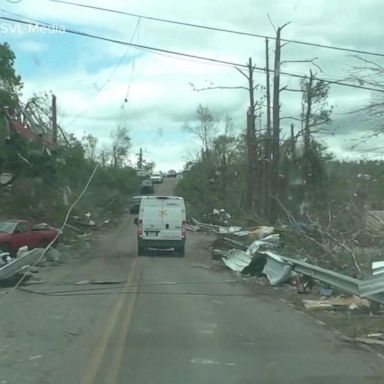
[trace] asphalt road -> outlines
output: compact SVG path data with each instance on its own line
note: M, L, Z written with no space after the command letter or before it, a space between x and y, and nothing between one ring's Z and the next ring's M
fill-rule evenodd
M132 216L127 214L118 227L100 236L87 255L45 272L46 282L32 289L41 293L55 292L55 296L18 292L7 303L0 331L0 383L142 384L221 383L315 383L384 383L384 362L368 350L357 349L341 340L338 334L328 330L306 314L271 296L253 290L237 276L211 262L208 247L212 239L205 234L188 233L185 258L165 253L154 253L150 256L136 257L136 232ZM165 195L171 191L174 181L168 180L156 192ZM86 285L86 279L106 280L117 284ZM72 284L81 280L85 281L84 285ZM28 314L21 319L15 313Z

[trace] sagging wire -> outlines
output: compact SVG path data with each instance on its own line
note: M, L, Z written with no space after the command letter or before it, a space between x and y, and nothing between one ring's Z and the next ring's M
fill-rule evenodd
M70 215L73 209L79 202L86 192L100 164L97 164L94 169L82 191L72 204L68 210L62 225L57 234L44 249L41 256L32 264L28 266L22 277L17 281L9 295L7 295L3 302L13 294L19 287L26 278L26 272L28 272L30 268L35 266L37 264L44 258L48 251L57 240L64 230Z
M148 295L158 295L193 296L216 297L242 297L257 298L253 293L245 294L219 293L205 292L170 292L154 291L134 290L126 292L127 291L111 292L85 292L79 293L73 292L57 294L58 293L43 292L35 291L27 288L23 288L19 290L21 290L28 293L45 296L65 297L78 296L87 296L110 295L129 295L133 294Z
M231 281L219 282L163 282L143 284L124 284L129 282L127 281L105 282L104 284L108 286L98 287L90 287L77 289L73 289L50 291L41 291L31 290L27 288L20 288L18 289L32 293L40 294L59 295L70 293L77 293L92 291L103 291L112 289L116 289L116 285L119 288L135 288L163 286L171 286L190 285L194 286L211 285L228 285L241 284L241 282L230 280ZM96 283L101 285L104 283ZM97 284L95 283L88 283L91 284Z

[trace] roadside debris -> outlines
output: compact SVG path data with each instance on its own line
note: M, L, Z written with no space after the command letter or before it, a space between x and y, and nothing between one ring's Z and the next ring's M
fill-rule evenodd
M282 258L280 256L268 251L262 253L267 256L265 265L262 272L267 277L269 281L272 286L276 286L284 283L288 281L292 278L293 274L292 270L292 266L284 263Z
M195 225L187 224L186 229L191 232L196 232L200 230L200 227L197 225Z
M35 249L24 253L18 257L13 259L0 267L0 281L5 280L10 278L16 274L21 272L38 261L42 257L44 249L40 248Z
M244 251L233 249L225 253L222 258L224 264L234 271L239 272L243 272L246 268L250 266L253 260L255 260L261 266L261 271L265 264L265 257L261 256L257 256L257 253L262 250L270 249L276 247L279 239L279 234L275 235L270 235L263 239L254 241L248 248ZM257 271L260 268L256 268Z
M384 261L375 261L373 262L372 263L372 273L374 276L379 275L384 273Z
M224 230L219 226L208 224L200 223L195 220L195 224L213 232L227 244L234 248L223 253L218 250L214 250L214 256L220 256L226 266L234 271L254 275L264 274L272 286L281 285L294 279L298 293L307 293L312 290L313 280L317 280L326 285L328 289L326 296L332 295L332 288L336 288L343 292L362 297L384 305L384 274L376 274L363 280L329 269L321 267L303 260L282 255L283 246L280 242L280 234L275 232L273 227L260 226L252 230L247 230L236 227L228 227ZM308 233L317 229L313 226L300 225L295 230L300 232L304 231ZM371 267L377 272L384 268L384 264L377 262ZM358 308L361 303L349 303L350 309ZM260 239L249 243L253 236ZM271 252L272 248L279 249L279 252ZM226 237L221 237L221 233L227 233ZM241 236L235 236L238 232ZM305 280L300 276L306 276Z
M352 310L359 309L364 307L368 308L370 305L369 301L361 298L357 296L350 297L336 297L324 300L303 300L304 307L311 310L318 309L348 309Z
M353 342L357 342L369 345L374 345L384 347L384 340L368 338L361 337L351 338L345 337L344 340L347 341Z
M108 285L121 284L125 283L125 281L113 280L83 280L73 283L76 285L90 285L94 284L98 285Z

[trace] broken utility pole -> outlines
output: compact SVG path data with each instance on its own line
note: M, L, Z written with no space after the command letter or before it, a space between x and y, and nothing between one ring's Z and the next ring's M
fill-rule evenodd
M247 112L247 133L246 137L247 141L247 157L248 161L247 184L247 202L252 212L255 210L255 202L256 198L255 193L257 185L257 147L256 138L255 115L254 85L253 75L254 69L251 58L249 58L248 69L249 94L250 100L250 105Z
M286 23L282 27L278 27L276 35L274 68L273 85L273 110L272 114L273 134L272 143L271 190L270 194L271 208L270 222L273 223L277 220L277 201L280 182L279 177L280 146L280 76L281 54L281 30L290 23Z
M271 211L271 201L270 197L271 187L271 179L270 175L271 169L271 161L272 157L271 155L272 145L271 138L272 140L271 131L271 106L270 83L269 53L269 40L267 39L265 40L266 46L266 95L267 107L266 114L267 122L265 138L263 166L262 172L263 172L262 182L263 186L262 195L262 203L264 216L268 219L270 219Z

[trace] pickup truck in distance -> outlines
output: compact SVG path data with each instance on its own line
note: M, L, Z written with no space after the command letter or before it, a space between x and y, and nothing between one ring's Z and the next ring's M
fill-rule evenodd
M28 246L28 249L33 249L39 247L46 247L57 235L59 231L44 224L39 224L33 227L30 222L23 220L0 220L0 251L9 252L11 257L15 256L19 248L24 246Z

